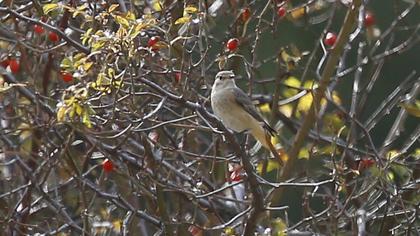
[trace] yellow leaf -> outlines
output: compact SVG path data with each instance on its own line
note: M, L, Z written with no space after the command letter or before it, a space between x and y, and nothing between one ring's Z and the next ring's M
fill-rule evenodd
M111 13L112 12L119 7L119 4L113 4L109 7L108 12Z
M76 103L73 103L73 104L70 110L69 115L69 116L72 120L75 114L76 108L75 110Z
M302 7L295 9L290 13L293 19L298 19L304 16L306 13L305 7Z
M309 81L305 81L303 84L303 87L307 89L316 89L318 86L316 82L312 80L307 80Z
M267 103L265 103L259 106L260 111L264 113L268 113L271 112L270 105Z
M301 86L301 82L297 78L293 76L289 76L284 82L285 85L292 87L299 87ZM286 97L290 97L296 95L298 92L298 90L293 88L287 88L283 93L284 96Z
M110 78L114 78L115 76L115 70L112 68L108 68L108 73L107 73Z
M154 0L152 6L153 10L157 12L163 11L162 10L162 5L160 1L158 0Z
M420 101L417 100L414 106L414 104L401 103L400 106L404 108L409 114L416 117L420 117Z
M66 108L63 106L59 108L57 112L57 121L60 122L64 121Z
M71 60L69 58L65 57L62 61L60 65L61 68L64 69L72 68L72 64L73 64Z
M75 97L70 97L72 98L67 99L64 101L66 105L70 106L71 105L75 102Z
M332 98L332 99L336 104L341 105L342 103L341 99L336 91L333 91Z
M387 153L386 157L388 160L392 160L397 157L400 153L396 150L391 150Z
M395 178L395 177L394 173L390 172L388 172L387 171L386 176L389 181L393 181Z
M91 67L93 64L93 62L87 62L83 64L83 67L84 71L88 71Z
M20 130L20 134L19 136L21 140L23 140L31 136L32 133L30 127L27 123L22 123L18 126L17 130Z
M279 140L277 136L272 136L270 141L271 141L272 144L275 145L279 143Z
M420 148L416 148L414 152L412 152L413 157L414 155L415 160L416 160L420 159Z
M82 53L78 53L74 56L74 60L80 60L85 57L86 57L86 54Z
M267 173L280 168L279 162L271 159L269 160L268 161L266 169ZM257 166L256 170L258 174L262 174L263 168L264 163L262 162L260 162Z
M272 231L271 235L274 236L285 236L288 235L284 232L287 230L287 226L285 222L281 219L280 218L276 218L272 223Z
M83 113L82 122L86 127L91 128L92 128L92 124L91 123L88 112L85 112Z
M290 117L291 117L293 109L292 105L290 104L285 104L287 105L283 105L279 107L279 111L285 115L285 116Z
M228 236L232 236L236 235L235 232L235 230L231 227L226 227L224 230L224 235Z
M32 144L33 142L31 136L26 137L28 138L22 139L22 140L20 144L20 152L22 152L22 154L29 156L31 154L32 150Z
M312 94L306 94L306 95L300 98L299 100L297 109L300 111L302 111L307 112L309 109L312 103L313 99Z
M83 14L84 14L84 10L89 6L86 4L84 4L80 6L75 9L71 9L74 11L72 17L74 18L78 16L76 15Z
M92 51L97 51L101 49L105 44L105 41L96 41L96 42L92 44Z
M325 124L323 128L324 132L331 135L339 133L337 132L342 129L345 125L344 121L338 113L328 113L324 115L323 120L324 124ZM348 132L345 130L341 132Z
M298 157L300 159L309 159L309 157L310 157L308 148L304 147L305 148L301 148L299 152Z
M284 148L279 148L281 149L277 149L277 152L280 157L282 162L285 163L289 160L289 157L287 153Z
M121 229L122 224L121 220L114 220L112 223L114 232L118 232L119 233Z
M78 104L74 103L74 107L76 111L76 114L80 116L81 114L82 116L83 110L82 106L81 106Z
M128 11L125 16L126 18L127 19L132 21L136 20L136 16L135 15L132 11Z
M184 16L190 14L192 14L198 12L198 9L196 7L192 6L189 6L185 8L184 11Z
M44 14L47 14L59 8L59 5L56 3L48 3L50 4L45 4L43 7Z
M288 72L289 71L291 71L295 69L297 64L298 64L301 59L301 56L291 55L285 50L287 49L282 48L280 53L280 57L282 61L286 64Z
M179 18L175 21L175 25L180 24L184 24L190 22L191 18L190 16L185 16L180 18Z
M118 23L125 28L128 28L129 27L129 23L128 20L123 17L117 15L116 17L115 15L115 19L117 23Z
M84 34L83 33L81 37L82 43L82 44L86 45L86 43L89 42L87 41L91 39L91 34L93 30L93 28L89 28Z

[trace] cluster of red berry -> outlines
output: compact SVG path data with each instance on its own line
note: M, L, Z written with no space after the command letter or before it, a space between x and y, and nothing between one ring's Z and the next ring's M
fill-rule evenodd
M238 48L240 42L238 38L232 38L227 41L226 46L227 51L232 52L236 51ZM247 8L242 9L240 13L241 20L245 23L246 22L250 19L251 15L251 11L249 7L245 7ZM281 18L285 16L287 14L287 10L285 6L280 6L277 10L277 15Z
M363 22L364 26L368 28L373 26L376 22L375 18L372 12L368 11L367 11L364 18ZM336 33L332 32L328 32L325 37L324 40L324 44L330 47L334 46L337 39L337 37Z
M17 74L19 72L20 66L20 61L16 59L4 59L0 64L1 66L5 68L9 67L10 71L14 74Z
M48 33L48 39L53 42L58 42L60 39L59 35L56 33L51 31L51 32ZM45 30L43 26L38 24L37 24L33 26L33 29L36 34L41 35L45 32Z

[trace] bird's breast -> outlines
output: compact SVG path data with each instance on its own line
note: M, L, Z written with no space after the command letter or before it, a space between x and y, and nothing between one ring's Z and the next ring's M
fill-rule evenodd
M238 105L233 94L222 92L218 92L216 93L212 93L211 98L211 103L214 114L220 119L221 119L225 126L230 129L234 130L236 132L241 132L247 130L253 130L254 126L259 125L242 107Z

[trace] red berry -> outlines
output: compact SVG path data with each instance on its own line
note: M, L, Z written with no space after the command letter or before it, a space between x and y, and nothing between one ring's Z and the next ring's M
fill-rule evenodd
M40 25L34 25L34 31L36 34L40 34L44 33L44 28Z
M243 178L242 169L240 168L237 169L231 172L230 177L229 176L230 181L241 181Z
M157 143L159 140L159 133L155 131L151 131L148 136L152 142Z
M364 18L364 25L367 27L369 27L375 24L375 17L371 12L367 11Z
M8 59L6 59L2 61L1 60L0 64L2 67L7 68L8 64L9 66L9 61L11 60Z
M335 44L337 37L337 35L336 34L332 32L328 32L326 35L325 39L324 40L324 44L328 46L333 46Z
M233 39L229 39L226 45L226 46L229 51L233 51L237 49L239 44L239 40L236 38L231 38Z
M278 16L280 17L284 17L286 15L287 11L285 7L280 7L277 12Z
M71 73L65 72L61 72L62 80L67 83L72 81L73 79L73 77Z
M58 42L60 39L57 33L53 32L50 32L48 35L49 40L53 42Z
M195 236L202 235L201 232L202 234L202 230L199 228L193 225L191 225L190 227L189 225L188 231L192 234L190 235Z
M148 42L148 47L152 47L152 49L156 49L156 43L160 41L160 37L158 36L154 36L150 38Z
M105 159L102 164L102 167L104 171L108 173L112 171L114 168L114 166L111 160L107 159Z
M176 72L175 75L175 79L176 83L179 83L181 80L181 73L180 72Z
M243 22L249 21L248 20L250 17L251 16L251 12L249 8L248 7L243 9L242 8L241 14L241 18Z
M9 65L11 72L15 74L18 73L20 66L19 60L18 62L16 59L12 59L10 60L9 61Z
M362 170L367 169L371 167L375 164L375 160L369 159L361 159L359 163L359 170Z

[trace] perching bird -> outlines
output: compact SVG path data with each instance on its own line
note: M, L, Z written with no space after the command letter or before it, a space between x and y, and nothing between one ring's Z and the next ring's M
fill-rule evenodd
M212 89L211 96L211 105L215 115L219 118L226 127L236 132L248 131L267 149L271 150L270 145L272 146L269 135L274 136L276 132L263 118L257 110L248 95L236 86L234 79L235 75L232 71L220 71L216 76Z

